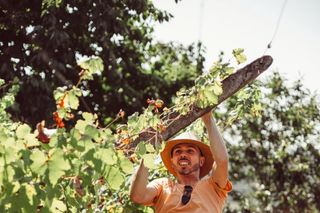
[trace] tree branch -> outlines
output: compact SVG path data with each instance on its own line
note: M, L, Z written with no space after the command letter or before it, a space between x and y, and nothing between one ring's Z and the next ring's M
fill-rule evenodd
M155 135L155 133L149 133L153 131L148 131L148 133L140 133L138 137L130 144L130 148L134 148L142 141L149 141L154 145L156 140L158 141L166 140L174 136L178 132L189 125L197 119L214 108L222 102L234 94L245 86L250 83L255 79L271 65L273 60L271 56L262 56L251 63L240 69L226 78L222 82L223 93L219 96L218 103L209 107L202 109L194 106L190 112L186 115L181 115L178 113L173 113L170 119L178 118L172 122L161 135Z

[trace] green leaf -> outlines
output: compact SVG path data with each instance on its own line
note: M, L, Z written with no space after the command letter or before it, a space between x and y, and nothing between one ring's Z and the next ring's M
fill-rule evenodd
M83 117L85 121L89 122L93 122L92 121L96 120L97 117L95 117L97 116L91 113L85 112L83 114L82 112L82 117Z
M52 154L49 161L48 171L49 173L49 179L50 183L54 186L56 184L60 177L64 175L66 170L68 170L72 167L70 167L70 163L65 159L63 151L60 149L55 149Z
M84 134L89 136L91 138L95 140L96 141L98 141L99 137L99 130L95 127L91 125L87 125L85 128L85 130Z
M140 142L137 147L136 150L136 154L140 156L146 154L147 148L146 150L146 146L144 142Z
M218 96L222 94L223 91L222 88L221 82L215 82L213 86L213 90L214 94Z
M79 61L78 64L81 68L85 70L84 74L83 75L83 79L93 79L93 74L99 74L103 71L104 67L102 59L99 57L94 56L92 57L91 57L82 61Z
M31 129L27 124L23 124L19 126L16 131L16 134L19 139L22 139L26 137L26 135L30 133Z
M36 146L40 145L40 143L38 139L37 139L35 134L27 134L25 138L25 139L27 142L26 146L27 145L29 147Z
M112 149L100 149L96 151L94 156L98 159L102 160L105 164L109 165L113 165L117 163L117 161L115 153Z
M134 168L133 169L133 164L128 159L124 157L125 158L121 158L120 161L120 166L124 173L125 172L126 174L130 174L132 173Z
M48 13L49 13L49 9L52 7L54 7L59 8L62 2L62 0L43 0L41 6L41 17Z
M3 173L1 173L0 178L0 183L3 182L12 182L14 179L15 174L16 176L15 172L16 173L14 168L12 166L8 165L7 164L6 168L1 169L0 167L0 171L3 170ZM1 164L5 164L1 162L0 161L0 166L1 168ZM19 184L16 182L15 182L15 183ZM4 179L1 179L2 178Z
M157 115L149 114L151 115L147 117L150 118L148 120L148 124L151 126L155 126L161 122L160 117L159 119L159 115Z
M116 153L118 157L118 163L119 163L122 170L127 174L131 174L133 171L133 165L124 154L122 151L117 151L117 153Z
M120 189L120 187L123 183L124 182L124 178L121 173L121 172L118 168L111 166L109 166L106 172L106 180L109 185L112 189L116 190Z
M65 203L55 198L54 198L52 202L52 204L50 208L51 211L53 212L57 212L62 213L60 212L65 212L67 211L67 207Z
M14 162L20 157L17 152L19 151L19 146L17 146L15 142L14 143L13 138L9 138L9 139L5 141L1 141L0 144L1 142L3 146L0 146L1 150L0 153L2 153L5 155L0 155L0 157L6 158L5 159L6 164L10 164ZM21 146L20 148L22 148Z
M67 105L72 109L77 109L79 105L79 99L76 94L73 90L70 90L67 94L65 98L65 102L69 104Z
M30 156L30 159L33 161L30 167L32 171L39 175L43 175L47 167L46 160L47 162L47 157L43 152L39 150L35 150Z
M57 87L54 91L53 93L54 97L55 100L57 101L61 99L65 94L67 88L65 87Z
M218 102L218 98L216 94L214 94L213 89L214 88L207 88L209 89L205 89L204 92L204 98L206 99L205 103L207 103L202 107L207 107L209 105L217 104Z
M203 74L202 76L200 76L195 80L195 84L199 85L203 85L206 84L207 79L206 78Z
M33 196L37 195L37 193L35 189L35 186L30 184L25 183L27 184L25 184L26 194L27 196L29 201L32 201L33 197Z
M128 118L128 123L127 121L128 129L132 130L130 132L133 134L139 133L140 129L142 128L143 124L141 124L141 118L140 118L138 113L136 112L134 113L130 116Z
M147 152L151 153L155 152L155 150L153 146L154 145L152 145L149 143L145 145L146 149Z
M6 141L8 137L4 130L2 129L0 129L0 140L1 142Z
M86 135L83 135L81 139L78 141L77 145L79 145L79 148L82 149L84 148L84 151L83 149L81 154L83 155L90 150L95 148L94 142L93 144L92 142L92 138Z
M246 61L247 59L243 52L244 52L244 49L238 48L239 49L234 49L232 52L232 53L236 59L238 64L240 64Z
M88 124L89 123L83 120L78 120L75 126L75 129L78 130L79 130L79 132L83 134L85 131L85 129Z
M17 192L12 195L12 201L13 199L15 203L10 210L10 212L21 212L21 210L23 210L22 212L35 212L36 210L36 208L33 202L33 195L31 199L30 199L28 195L27 189L25 184L23 184L19 189Z
M147 168L151 169L155 169L156 168L155 161L156 157L157 159L157 155L155 154L146 154L141 157L144 159L144 163Z

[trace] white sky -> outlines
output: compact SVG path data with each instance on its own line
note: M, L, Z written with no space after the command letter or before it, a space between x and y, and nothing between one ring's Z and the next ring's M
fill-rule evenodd
M196 42L200 39L206 47L206 68L209 68L213 61L217 60L220 51L225 51L226 58L230 58L232 50L236 48L244 48L249 63L263 54L275 31L284 0L183 0L176 4L174 0L153 0L154 4L159 8L164 9L171 13L175 17L168 23L163 23L155 27L155 35L158 40L165 41L176 41L185 44L190 44ZM273 41L271 49L267 50L266 54L271 55L274 60L273 64L269 70L260 77L267 76L268 71L277 70L290 81L302 78L305 86L313 91L320 91L320 0L288 0L276 35Z

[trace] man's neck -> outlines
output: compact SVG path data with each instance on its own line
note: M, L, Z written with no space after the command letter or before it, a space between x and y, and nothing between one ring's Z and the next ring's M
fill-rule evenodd
M191 185L192 186L196 184L200 179L200 178L196 176L191 174L192 175L180 175L177 177L178 179L179 184L187 185Z

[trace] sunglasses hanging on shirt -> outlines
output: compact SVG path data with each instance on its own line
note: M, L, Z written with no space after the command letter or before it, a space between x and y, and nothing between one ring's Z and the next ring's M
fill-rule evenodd
M191 195L193 189L192 186L188 185L185 185L184 188L183 194L181 199L181 203L184 205L185 205L190 201Z

